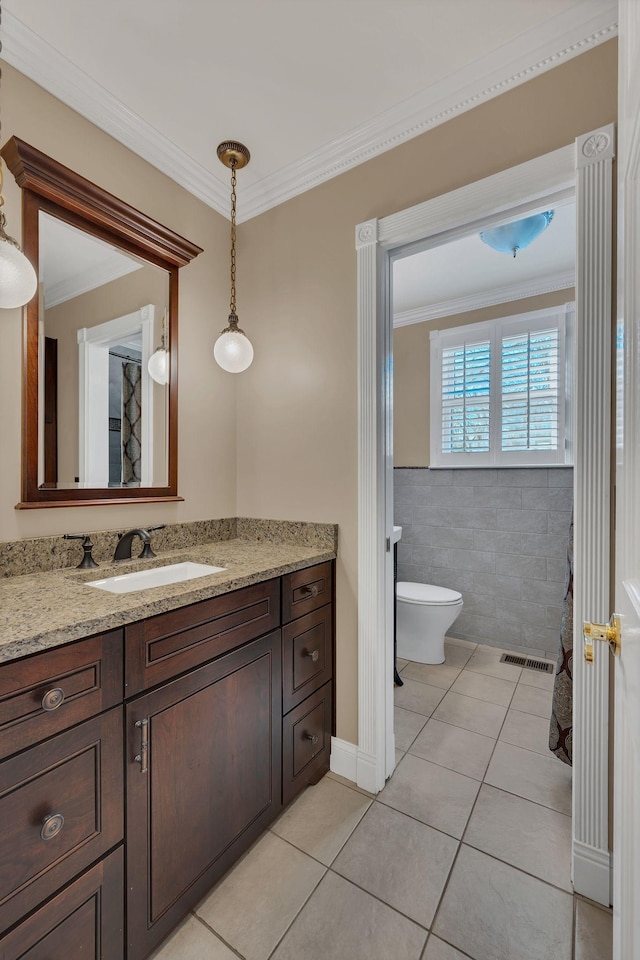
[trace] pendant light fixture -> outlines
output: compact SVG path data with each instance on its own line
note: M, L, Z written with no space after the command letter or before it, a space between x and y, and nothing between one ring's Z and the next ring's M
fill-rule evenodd
M31 263L22 252L17 241L5 232L6 218L2 208L4 206L2 164L0 160L0 308L14 308L23 306L31 300L36 291L38 282L35 271Z
M151 378L157 383L161 385L167 385L169 378L169 353L166 347L166 328L167 312L165 308L162 321L161 344L148 360L148 371Z
M515 259L518 251L524 249L543 233L551 222L554 216L554 211L546 211L493 228L481 232L480 237L483 242L499 252L511 253Z
M250 159L250 152L243 144L232 141L224 141L217 147L217 155L221 162L231 170L231 243L230 274L231 284L229 324L221 333L214 346L214 357L219 366L231 373L238 373L247 369L253 360L254 352L250 340L238 326L238 318L236 312L236 171L246 166Z

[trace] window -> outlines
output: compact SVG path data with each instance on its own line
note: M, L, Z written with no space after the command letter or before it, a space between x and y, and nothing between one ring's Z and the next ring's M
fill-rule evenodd
M568 404L570 395L570 335L575 304L431 333L431 466L495 466L569 464L571 459Z

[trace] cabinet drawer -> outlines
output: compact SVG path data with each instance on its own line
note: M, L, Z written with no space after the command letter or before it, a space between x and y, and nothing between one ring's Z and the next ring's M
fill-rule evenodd
M332 672L332 636L333 610L332 606L325 606L286 625L282 629L283 641L283 713L286 713L331 678Z
M331 561L285 575L282 579L282 622L287 623L296 618L307 614L333 600L333 565Z
M331 741L332 709L331 683L329 682L309 697L283 718L283 803L287 804L305 785L316 782L328 769Z
M127 697L144 690L202 664L248 641L253 640L279 626L280 603L278 579L257 584L136 623L126 628L125 680Z
M123 699L122 630L115 630L88 639L0 665L0 759L6 757L110 708Z
M122 709L116 708L0 764L0 821L3 826L0 836L0 930L10 926L121 840L123 829Z
M0 957L4 960L115 960L123 960L123 855L121 847L76 880L62 892L9 933L0 938Z

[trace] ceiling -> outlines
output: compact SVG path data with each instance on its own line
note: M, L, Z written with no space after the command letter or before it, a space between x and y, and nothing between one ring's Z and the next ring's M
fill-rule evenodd
M267 0L108 0L4 0L2 14L3 58L225 215L229 207L228 171L215 158L217 142L230 138L245 142L253 154L251 164L241 175L237 220L245 220L350 168L616 35L616 0Z
M470 234L405 257L393 263L393 309L395 326L427 321L574 286L575 277L576 221L575 199L554 207L554 217L545 231L526 248L518 252L517 257L495 251L482 242L477 231Z

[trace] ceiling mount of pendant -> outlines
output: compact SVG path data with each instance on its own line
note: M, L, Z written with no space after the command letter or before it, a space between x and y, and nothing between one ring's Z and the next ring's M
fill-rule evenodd
M229 168L235 167L237 169L242 169L250 162L250 153L247 147L241 143L234 141L224 141L217 146L217 156L222 163Z

